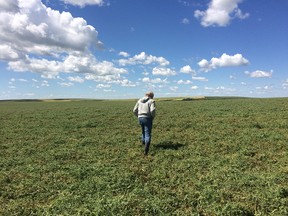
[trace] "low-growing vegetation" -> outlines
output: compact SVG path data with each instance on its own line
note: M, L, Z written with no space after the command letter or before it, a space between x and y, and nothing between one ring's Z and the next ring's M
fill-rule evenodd
M144 156L140 140L140 128L132 110L136 100L124 101L96 101L92 100L43 102L33 101L0 102L0 215L280 215L288 215L288 98L261 99L229 98L230 99L216 98L212 100L206 98L202 100L157 100L157 114L153 127L151 148L148 156Z

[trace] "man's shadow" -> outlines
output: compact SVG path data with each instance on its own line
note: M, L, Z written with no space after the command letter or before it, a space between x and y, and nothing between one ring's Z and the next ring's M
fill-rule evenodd
M183 147L186 145L177 142L175 143L171 141L165 141L154 145L154 148L158 149L162 149L166 150L167 149L174 150L178 150L178 149Z

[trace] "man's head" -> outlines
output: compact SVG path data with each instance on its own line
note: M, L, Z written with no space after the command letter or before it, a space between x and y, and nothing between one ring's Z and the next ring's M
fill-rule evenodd
M148 92L144 95L152 99L154 98L154 93L152 92Z

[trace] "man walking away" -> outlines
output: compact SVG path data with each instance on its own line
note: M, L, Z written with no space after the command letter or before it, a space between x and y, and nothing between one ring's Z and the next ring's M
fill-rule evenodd
M147 92L144 97L138 100L133 110L133 112L138 118L142 131L142 143L145 147L145 148L144 152L146 156L148 154L151 141L151 137L153 120L155 118L156 112L156 107L154 99L153 101L154 96L154 92Z

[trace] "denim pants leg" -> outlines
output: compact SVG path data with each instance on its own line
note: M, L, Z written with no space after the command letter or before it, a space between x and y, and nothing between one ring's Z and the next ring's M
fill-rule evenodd
M150 118L145 118L141 117L140 119L139 117L139 122L141 126L142 130L142 143L145 144L149 143L150 145L151 140L152 124L152 119Z

